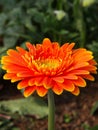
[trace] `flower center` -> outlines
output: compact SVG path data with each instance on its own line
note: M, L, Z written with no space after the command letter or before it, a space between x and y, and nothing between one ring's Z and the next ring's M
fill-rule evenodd
M48 59L44 60L36 61L38 65L42 68L49 68L54 69L58 68L61 62L62 61L60 61L56 59Z
M22 56L25 61L26 62L27 62L29 68L31 69L34 68L32 69L36 68L34 69L46 75L55 75L60 68L60 67L62 64L62 59L58 58L59 59L53 58L51 58L43 59L39 57L38 59L34 59L34 57L33 56L26 53L24 56Z
M56 73L60 66L62 62L62 60L60 59L46 59L42 60L36 60L36 62L38 66L38 67L41 71L42 72L46 74L50 74L51 73L53 75Z

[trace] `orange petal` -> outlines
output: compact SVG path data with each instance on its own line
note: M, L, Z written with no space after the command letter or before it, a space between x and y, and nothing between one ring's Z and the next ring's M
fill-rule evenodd
M12 83L18 81L23 79L21 78L16 76L16 74L10 73L6 73L3 77L4 79L9 80L10 79Z
M73 70L69 72L72 74L79 75L83 75L91 73L87 70L81 70L83 69L79 70Z
M31 78L28 83L30 87L31 86L34 86L36 81L37 81L37 78Z
M22 89L28 87L28 83L29 79L25 79L21 81L20 81L17 86L18 89Z
M90 71L91 73L96 74L98 73L97 70L94 70Z
M52 80L51 78L45 77L43 81L43 85L46 89L50 89L53 85Z
M56 77L52 78L53 80L59 83L63 83L64 82L64 78L60 77Z
M65 74L65 76L61 76L65 79L75 79L75 80L79 78L75 75L73 74L68 73L70 74Z
M36 86L28 86L30 87L26 87L24 91L24 96L27 97L34 93L35 89L36 91Z
M89 65L89 63L87 62L78 62L77 64L76 62L74 66L73 64L73 69L78 69Z
M21 55L24 55L27 51L20 47L16 47L16 48Z
M63 89L65 89L67 91L72 92L75 88L74 84L69 80L65 80L63 84L62 85Z
M95 79L92 75L88 74L90 75L83 75L82 77L89 80L94 81Z
M25 67L19 66L14 64L8 63L10 64L3 65L2 67L5 71L6 69L8 73L18 73L24 71L29 71L29 69Z
M70 45L66 48L69 50L73 50L72 49L75 45L75 43L73 43L69 44Z
M34 72L33 74L32 69L31 71L29 70L25 71L24 69L24 71L17 73L17 77L23 77L24 78L29 77L33 77L34 76Z
M92 65L87 65L89 66L83 67L84 70L93 71L97 70L97 67L96 67Z
M37 90L37 94L42 97L45 96L48 90L46 89L42 86L38 86L36 92Z
M75 86L85 87L86 85L86 84L85 80L81 77L79 75L77 80L75 80L71 81L75 84Z
M52 45L54 57L55 55L57 58L58 54L60 47L58 43L57 42L53 42Z
M69 45L69 43L65 43L67 44L63 44L60 49L60 52L64 51L62 50L66 50L66 49Z
M75 50L73 54L73 58L74 60L79 62L80 61L88 61L92 59L93 59L92 52L90 51L85 50L87 49L78 49L77 51Z
M93 59L89 61L89 64L93 65L97 65L97 62Z
M12 73L11 73L7 73L2 77L7 80L11 79L16 75Z
M76 86L73 92L72 90L72 94L75 94L73 95L78 96L80 92L79 88L77 87Z
M23 66L27 66L26 62L21 58L19 56L17 57L7 56L3 56L1 60L1 63L4 64L9 63L18 65Z
M52 47L52 43L51 43L50 39L46 38L45 37L42 44L44 48L44 49L49 48L51 48Z
M26 42L26 45L29 50L33 55L33 57L36 53L36 49L35 46L30 43L31 42Z
M35 85L38 86L42 86L43 85L43 81L44 77L33 77L35 78L31 78L29 81L29 85L31 86Z
M7 52L8 55L12 57L16 57L14 58L19 57L22 58L20 57L21 55L15 50L11 49L10 48Z
M58 95L62 94L63 90L62 85L61 85L57 83L55 83L52 89L54 92L55 93Z
M13 83L17 81L22 80L22 78L20 77L15 76L11 79L11 83Z

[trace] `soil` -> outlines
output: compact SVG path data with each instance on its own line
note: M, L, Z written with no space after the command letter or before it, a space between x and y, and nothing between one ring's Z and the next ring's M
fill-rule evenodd
M59 96L55 95L56 114L55 115L55 130L88 130L90 126L91 127L92 127L98 124L98 112L97 108L93 115L91 113L92 108L94 105L98 100L98 76L96 76L94 82L88 82L86 88L81 88L81 92L79 96L74 96L71 94L67 92L65 92L61 95ZM47 126L48 122L47 117L46 117L42 119L38 119L32 116L33 115L30 115L26 116L20 116L16 119L13 119L14 125L20 129L18 130L47 130ZM22 96L18 90L16 89L16 84L11 84L10 81L6 81L0 80L0 100L9 100L11 99L22 98ZM46 96L45 99L46 100L47 100ZM13 87L14 85L15 87ZM33 120L33 124L32 122ZM11 130L13 130L12 128Z

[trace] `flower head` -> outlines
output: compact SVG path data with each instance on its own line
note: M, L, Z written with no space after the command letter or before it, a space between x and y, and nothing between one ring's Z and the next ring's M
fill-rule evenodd
M78 49L73 49L75 43L66 43L60 47L58 42L52 42L47 38L45 38L41 44L32 45L31 43L27 42L26 45L28 49L29 50L24 50L24 49L20 47L16 47L16 50L10 49L7 51L7 55L2 57L1 61L2 65L2 68L8 72L4 75L4 79L11 80L11 82L14 82L19 81L17 87L19 89L24 89L24 96L27 97L36 91L39 96L45 96L49 89L52 89L53 92L59 95L65 90L70 92L74 94L74 95L78 95L80 93L79 88L80 87L85 87L86 85L85 79L92 80L93 82L94 78L91 74L92 73L96 73L96 63L93 58L92 53L92 52L82 48Z

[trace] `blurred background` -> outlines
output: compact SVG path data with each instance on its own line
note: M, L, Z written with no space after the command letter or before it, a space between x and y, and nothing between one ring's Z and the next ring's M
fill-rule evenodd
M4 54L5 56L6 52L9 48L14 48L14 50L16 46L20 46L24 48L25 48L25 42L28 41L35 44L36 43L41 43L43 39L43 38L47 37L51 39L51 41L56 41L60 43L62 45L63 43L70 42L68 43L75 42L76 44L76 48L80 47L84 47L92 51L93 51L96 61L98 61L98 0L0 0L0 59ZM20 114L19 114L17 118L17 114L12 118L13 113L21 111L20 113L25 114L27 115L31 112L33 108L30 108L30 111L26 110L25 109L23 113L23 110L20 110L21 108L26 109L22 106L16 110L17 104L16 107L17 101L14 104L13 102L7 103L9 102L3 102L9 99L16 99L18 96L19 100L21 96L17 90L12 86L16 86L16 84L12 84L11 85L9 81L3 81L2 77L4 73L4 72L0 67L0 98L1 102L0 109L0 130L37 130L37 126L35 129L29 126L28 125L24 127L20 125L19 126L18 120L20 117ZM90 127L93 126L86 122L87 124L82 127L77 127L77 129L76 128L68 127L68 123L72 120L72 115L68 115L64 114L62 118L64 117L66 126L61 128L58 127L57 130L69 130L83 130L91 130ZM92 104L90 107L93 107L92 113L94 113L98 108L98 103L97 101L93 101L89 103ZM22 123L25 124L25 122L32 122L31 120L37 122L33 119L38 118L33 114L34 118L28 117L31 119L26 120L24 116L20 118L24 118ZM44 104L45 110L41 116L38 112L40 118L45 117L47 114L47 106L48 105ZM25 104L24 100L18 102L20 104ZM37 102L38 108L39 108L37 112L40 110L40 106ZM46 119L44 119L43 124L47 123ZM93 83L96 87L98 83L96 79L97 83ZM61 97L61 100L65 100L65 97ZM46 130L47 129L42 127L43 128L38 130ZM9 108L5 108L8 106L12 106ZM63 118L61 122L61 123L64 122ZM38 102L42 102L39 99L38 100ZM96 129L97 130L98 130L98 125ZM73 101L75 103L76 99ZM80 122L79 126L81 124L81 120ZM67 96L70 98L70 95ZM67 125L66 122L66 118L67 120ZM96 96L96 100L98 100ZM35 105L36 103L34 99ZM95 128L91 129L95 130ZM96 104L93 106L94 103ZM92 83L91 86L93 86ZM9 109L10 112L8 112ZM32 100L31 103L33 102ZM16 127L15 125L16 122Z

